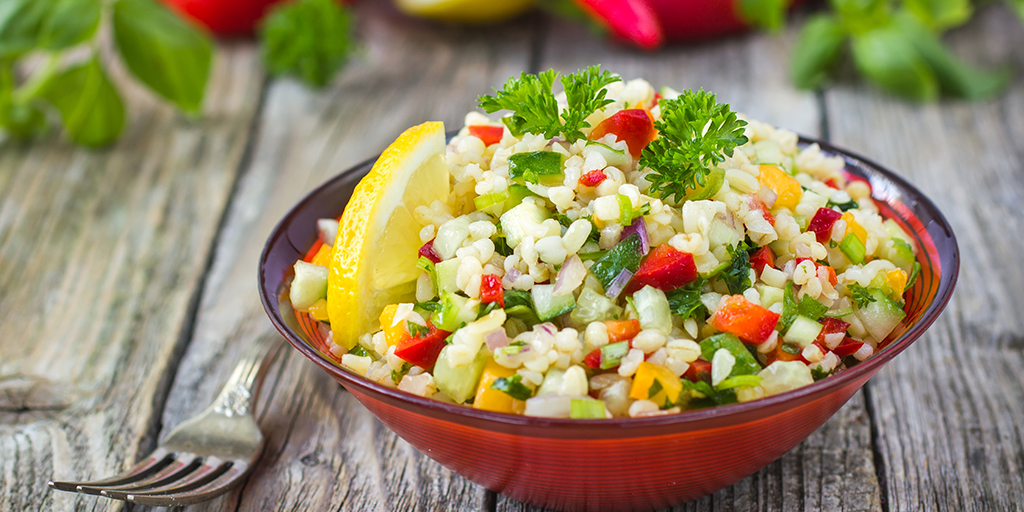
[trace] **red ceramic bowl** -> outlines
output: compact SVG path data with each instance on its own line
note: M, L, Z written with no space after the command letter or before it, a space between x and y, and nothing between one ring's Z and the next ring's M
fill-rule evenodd
M306 314L296 315L283 294L292 275L292 266L316 242L316 218L337 217L354 187L374 162L370 160L338 175L309 194L289 212L270 235L261 258L258 277L263 303L272 322L295 348L326 371L384 423L420 451L459 474L491 490L534 505L562 510L618 511L659 509L702 497L746 477L783 455L829 419L876 371L920 337L948 302L958 274L959 255L952 229L931 201L900 177L874 163L818 141L824 151L844 157L850 177L866 179L872 186L874 199L884 216L895 219L916 239L923 271L908 295L905 320L876 355L845 372L803 388L761 400L655 418L594 420L547 419L509 415L442 403L381 386L340 368L327 353L323 338Z

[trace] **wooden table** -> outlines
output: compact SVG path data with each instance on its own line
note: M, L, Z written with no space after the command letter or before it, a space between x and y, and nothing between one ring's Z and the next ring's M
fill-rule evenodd
M834 418L795 449L749 478L678 510L1021 510L1024 504L1024 267L1021 263L1024 214L1024 81L1017 79L1003 96L990 102L913 105L892 99L848 75L820 93L793 90L787 78L788 58L796 33L792 27L779 36L752 34L710 43L672 47L649 55L596 39L582 28L535 14L503 26L477 30L434 26L404 18L385 5L364 1L357 6L362 52L324 92L311 92L291 80L266 78L253 43L222 43L202 118L187 119L128 84L129 130L113 149L93 152L73 147L57 134L30 145L0 141L0 510L121 510L123 503L48 490L45 480L94 478L118 472L152 449L162 434L209 403L233 367L243 346L260 336L278 336L266 318L256 293L256 261L270 229L294 202L327 178L377 153L407 126L437 118L455 127L480 95L522 70L573 70L596 62L623 75L680 88L705 87L748 115L861 152L907 176L943 209L958 235L963 262L959 283L948 308L928 333L869 382ZM273 367L259 419L269 441L265 454L244 488L190 510L411 510L528 511L533 508L487 491L439 466L400 440L314 365L291 350ZM1024 67L1024 29L1001 4L985 10L966 28L951 35L956 51L976 62Z

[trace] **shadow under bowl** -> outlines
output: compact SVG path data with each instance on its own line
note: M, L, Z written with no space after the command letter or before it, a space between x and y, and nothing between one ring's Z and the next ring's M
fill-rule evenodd
M819 143L824 153L844 157L849 178L866 180L882 216L896 220L916 241L922 272L906 297L906 318L873 357L834 376L793 391L760 400L652 418L592 420L551 419L510 415L443 403L391 389L344 370L330 357L323 335L306 314L295 314L285 294L295 261L304 257L317 240L316 219L338 217L358 181L370 170L374 160L364 162L327 181L294 206L269 236L259 266L259 287L263 304L272 322L293 347L330 374L388 427L429 457L462 476L493 491L533 505L567 511L618 511L651 510L676 505L714 492L758 471L790 450L828 420L881 367L919 338L938 316L950 298L959 271L959 255L955 237L947 221L928 198L896 174L868 160L822 142L801 137L801 144Z

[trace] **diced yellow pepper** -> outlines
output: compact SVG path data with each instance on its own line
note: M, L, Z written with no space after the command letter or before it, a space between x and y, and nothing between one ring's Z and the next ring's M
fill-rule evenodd
M332 254L332 247L325 244L323 244L315 255L311 262L311 263L329 268L331 264Z
M478 409L515 414L521 414L525 409L525 402L513 398L505 392L495 389L491 389L491 385L500 378L509 378L515 375L517 371L502 366L490 358L484 368L474 398L473 407Z
M760 173L758 180L761 185L767 187L775 192L778 197L772 208L784 207L794 211L802 196L802 189L798 181L784 172L780 167L772 165L760 165Z
M889 284L895 297L901 297L905 290L908 279L907 273L901 269L895 269L887 272L886 276Z
M630 398L639 400L644 399L653 401L660 405L667 400L675 404L682 389L682 381L666 367L647 362L641 362L635 374L630 392ZM655 395L651 396L650 391L656 380L662 388Z
M328 321L329 319L327 311L327 303L326 299L321 298L311 306L309 308L308 312L315 320L322 321Z
M396 325L392 325L398 306L397 304L390 304L384 308L379 318L381 328L384 332L386 341L389 346L395 346L405 339L410 337L404 322L400 322Z
M852 232L864 245L867 241L867 233L865 228L856 221L852 213L846 212L841 215L841 220L845 221L846 225L846 229L844 236Z

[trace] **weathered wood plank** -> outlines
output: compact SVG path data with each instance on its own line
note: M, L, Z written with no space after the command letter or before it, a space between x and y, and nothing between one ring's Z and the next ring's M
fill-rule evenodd
M527 22L482 31L446 28L417 23L399 15L384 2L362 2L356 7L365 55L351 63L329 89L316 94L290 80L274 80L267 91L250 165L246 169L222 231L197 318L196 329L176 377L162 422L168 429L210 402L237 360L239 349L255 336L273 335L256 291L256 264L267 235L284 213L309 190L331 176L381 151L405 128L427 120L440 119L455 127L474 105L476 97L526 68L532 32ZM400 440L319 369L290 349L282 372L268 380L269 398L260 422L270 444L243 491L193 508L197 510L481 510L489 497L487 491L449 472Z
M139 454L140 445L153 434L184 332L249 134L261 83L255 48L231 46L219 53L202 120L191 120L161 104L120 74L132 118L123 139L111 149L92 152L70 146L56 135L28 146L9 141L0 142L0 333L0 510L119 509L120 505L105 500L49 491L46 480L102 477L126 468Z
M1024 496L1024 439L1019 422L1024 416L1024 355L1024 319L1019 310L1024 301L1024 270L1017 262L1024 230L1021 205L1024 193L1024 85L1017 79L1003 97L984 103L949 101L919 107L888 98L860 84L839 84L826 92L830 129L836 143L854 149L895 169L924 191L947 216L959 240L962 263L957 289L945 313L927 333L869 383L885 477L888 510L1021 510ZM1009 11L995 5L951 38L955 48L974 62L998 63L1013 62L1018 69L1024 61L1024 31Z
M593 41L580 29L555 22L551 28L541 56L541 68L553 67L565 71L596 63L627 78L644 77L657 87L667 85L677 89L702 87L717 94L719 99L751 117L812 136L818 135L823 115L813 94L794 90L788 80L788 55L797 31L792 27L781 37L754 34L690 46L673 46L653 54L642 53L606 43ZM879 490L873 464L869 424L862 396L859 392L839 413L803 443L779 460L755 474L713 495L676 508L682 511L781 510L879 510ZM536 510L504 498L498 498L498 511ZM588 44L572 44L582 39Z

